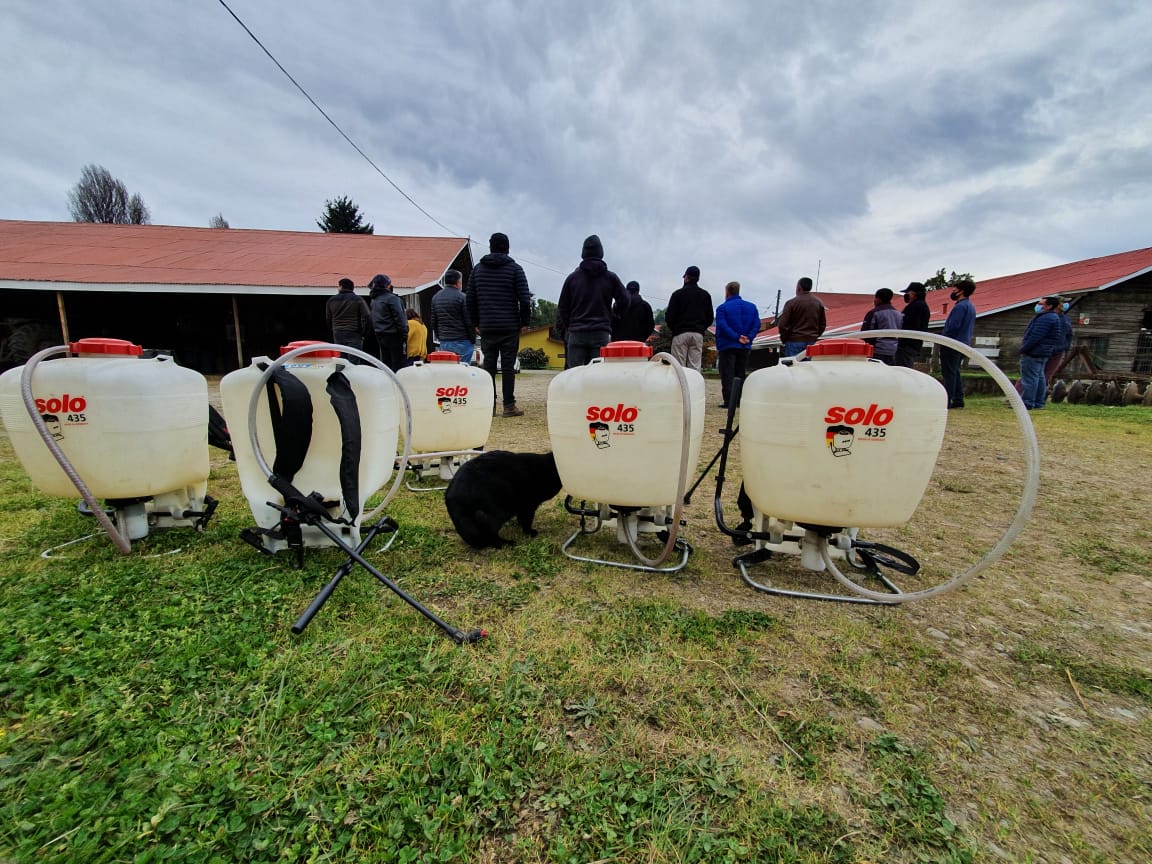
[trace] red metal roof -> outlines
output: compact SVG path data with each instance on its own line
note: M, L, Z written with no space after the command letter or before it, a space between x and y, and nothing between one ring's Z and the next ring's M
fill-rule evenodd
M467 244L467 238L417 237L228 229L0 220L0 287L22 287L11 283L59 283L60 290L91 290L92 285L116 286L115 290L154 290L159 286L219 286L245 293L270 293L267 289L333 289L341 277L351 278L359 289L377 273L388 274L399 291L417 290L437 282Z
M978 288L971 298L979 318L984 316L1031 304L1041 297L1051 295L1071 296L1105 289L1152 269L1152 247L1013 275L975 281ZM827 327L825 335L858 331L864 316L873 305L873 294L847 294L816 292L826 308ZM942 325L952 305L946 290L928 291L926 299L932 314L930 326L936 328ZM758 336L754 343L757 348L779 343L778 329L773 327ZM899 309L903 302L898 296L893 302ZM897 293L905 286L892 286Z

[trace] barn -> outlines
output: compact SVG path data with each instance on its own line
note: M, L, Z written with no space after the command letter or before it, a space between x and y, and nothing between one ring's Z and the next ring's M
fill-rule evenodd
M975 347L1010 372L1016 371L1022 335L1033 315L1033 305L1038 298L1059 294L1070 303L1069 316L1074 328L1074 344L1065 371L1078 377L1147 379L1152 372L1152 247L1006 276L977 280L977 290L971 299L977 311ZM872 303L871 294L818 293L825 304L828 322L825 337L857 331ZM945 291L930 291L927 297L932 313L930 329L940 330L953 304ZM758 335L753 347L774 356L781 346L777 329L773 327ZM904 285L892 285L897 293ZM754 364L769 365L771 360Z
M36 350L85 337L102 336L127 339L146 347L172 353L181 364L205 373L222 373L247 365L252 356L275 356L281 346L298 339L330 339L323 311L340 278L351 278L362 296L373 274L389 274L397 294L427 319L430 301L447 269L458 269L468 278L473 262L468 238L418 237L83 223L35 222L0 220L0 370L21 364Z

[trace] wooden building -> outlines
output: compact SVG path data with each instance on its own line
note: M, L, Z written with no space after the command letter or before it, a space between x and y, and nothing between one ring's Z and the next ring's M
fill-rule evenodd
M252 356L277 356L280 346L299 339L329 340L324 307L343 276L352 279L362 297L373 274L386 273L392 280L396 293L428 320L431 300L446 269L459 269L467 279L473 264L468 239L75 223L0 221L0 370L21 364L35 351L85 337L100 336L128 339L145 347L173 353L180 363L205 373L222 373L248 364Z
M1074 328L1074 353L1066 367L1068 374L1080 377L1105 377L1146 379L1152 372L1152 247L1008 276L976 280L977 290L971 299L976 309L975 347L1011 374L1018 371L1019 346L1038 298L1057 294L1070 302L1069 316ZM817 292L826 307L828 323L824 338L857 331L872 304L872 294L838 294ZM930 291L926 298L932 313L930 330L939 331L953 305L946 291ZM753 345L775 357L781 344L774 326L759 335ZM898 293L905 285L895 284L889 287ZM752 362L753 368L772 363ZM893 303L900 308L899 297Z

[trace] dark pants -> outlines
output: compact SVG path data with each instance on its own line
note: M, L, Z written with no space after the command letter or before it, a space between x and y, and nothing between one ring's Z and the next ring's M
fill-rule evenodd
M735 378L742 378L746 376L747 363L750 349L739 348L722 350L718 352L718 367L721 379L722 395L723 404L728 405L731 396L732 383Z
M611 342L611 334L609 330L597 330L595 331L586 331L568 332L566 342L565 368L569 369L585 365L595 359L600 357L600 350Z
M941 374L948 399L948 408L964 407L964 388L960 373L961 363L964 355L953 349L941 346L940 353Z
M407 357L407 340L405 335L399 334L391 334L376 332L380 353L380 359L394 372L398 371L406 365Z
M911 345L907 345L902 343L898 345L895 357L895 365L909 368L913 368L915 361L919 358L921 350L921 344Z
M349 331L334 331L332 340L334 344L356 349L363 350L363 336L357 333ZM349 360L354 365L362 364L366 362L357 357L349 355L345 355L345 359Z
M492 377L495 386L496 372L498 357L501 370L503 407L507 409L515 405L515 363L519 345L519 330L493 333L486 332L481 335L481 348L483 355L483 367Z

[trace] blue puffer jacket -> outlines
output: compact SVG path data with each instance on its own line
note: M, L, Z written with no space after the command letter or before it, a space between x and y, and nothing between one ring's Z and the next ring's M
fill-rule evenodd
M742 349L751 350L751 341L759 332L761 320L756 306L738 295L734 295L727 298L715 311L715 338L718 351ZM750 340L748 344L741 343L738 338L743 335Z
M1022 340L1020 354L1036 358L1047 358L1063 351L1064 334L1059 315L1050 311L1036 315L1029 324Z

